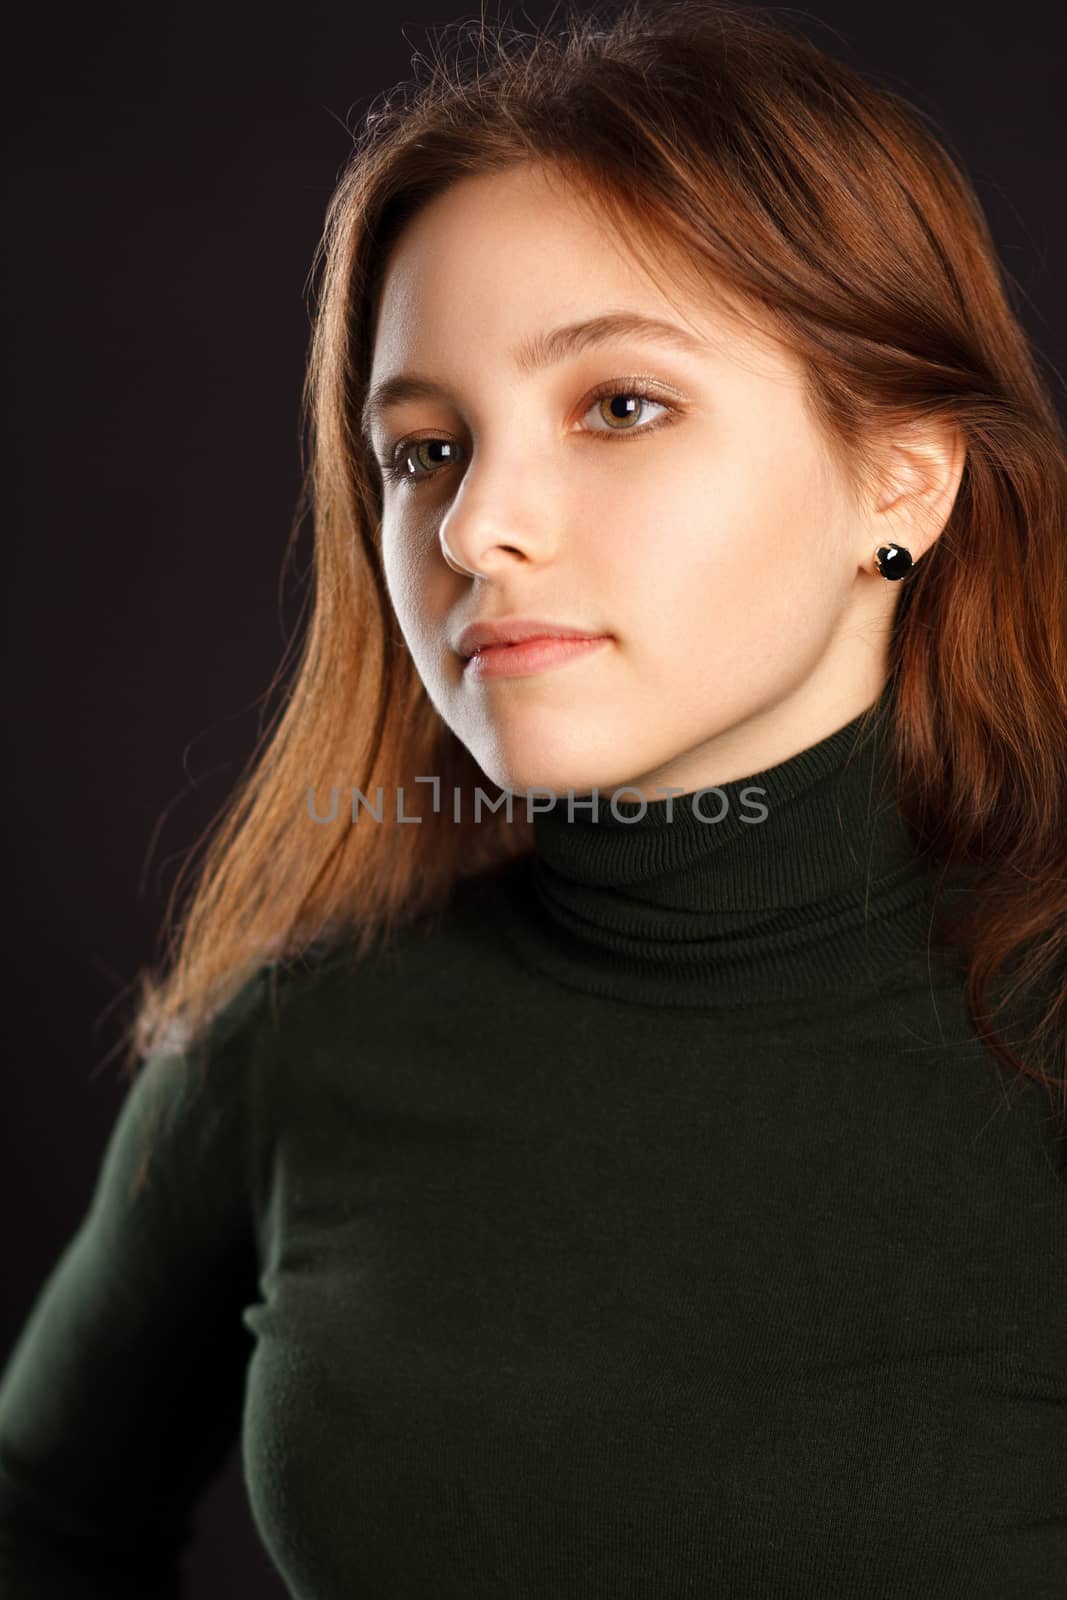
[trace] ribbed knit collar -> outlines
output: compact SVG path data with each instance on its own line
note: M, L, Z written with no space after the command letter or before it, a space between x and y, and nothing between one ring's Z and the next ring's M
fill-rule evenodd
M521 912L513 930L523 959L567 985L646 1004L713 1005L806 998L893 980L893 965L921 948L929 918L930 874L895 806L884 737L892 712L892 687L889 682L873 706L827 737L767 770L706 790L643 802L600 791L595 819L586 797L558 798L533 817L534 848L520 881Z

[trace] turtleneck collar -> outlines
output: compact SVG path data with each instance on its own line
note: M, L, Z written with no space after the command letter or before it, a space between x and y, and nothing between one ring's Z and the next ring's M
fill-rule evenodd
M895 805L885 738L892 714L892 686L888 683L876 702L846 725L803 751L761 772L716 787L645 802L599 793L595 816L588 796L559 797L533 816L534 850L526 859L516 936L524 960L570 986L645 1004L712 1005L798 999L879 982L905 953L921 947L927 926L930 873Z

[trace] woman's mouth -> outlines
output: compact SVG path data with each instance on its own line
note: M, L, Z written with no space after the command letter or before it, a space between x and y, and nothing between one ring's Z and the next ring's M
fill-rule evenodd
M580 656L588 654L612 641L610 634L584 638L539 636L511 644L503 644L483 647L466 662L465 675L479 678L533 675L568 662Z

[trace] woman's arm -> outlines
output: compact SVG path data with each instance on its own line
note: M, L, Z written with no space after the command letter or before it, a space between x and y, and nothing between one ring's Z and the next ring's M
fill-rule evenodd
M196 1054L154 1054L144 1063L127 1094L107 1145L89 1210L44 1283L0 1379L0 1592L5 1600L168 1599L184 1594L183 1555L191 1540L196 1503L238 1438L251 1337L241 1311L258 1295L259 1088L253 1019L263 979L257 973L215 1023ZM133 1192L149 1138L152 1145L143 1184Z

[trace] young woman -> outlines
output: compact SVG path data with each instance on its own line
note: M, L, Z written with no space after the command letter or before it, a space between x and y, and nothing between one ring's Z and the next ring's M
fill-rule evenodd
M166 971L147 984L133 1035L138 1065L89 1210L30 1313L0 1387L0 1589L13 1598L177 1595L196 1502L238 1439L257 1531L290 1592L306 1600L366 1597L910 1596L1050 1600L1067 1573L1067 1195L1062 1184L1067 993L1067 443L1014 313L975 192L916 110L791 32L745 9L642 2L525 36L502 29L376 105L330 208L309 383L316 549L315 608L291 694L206 861Z

